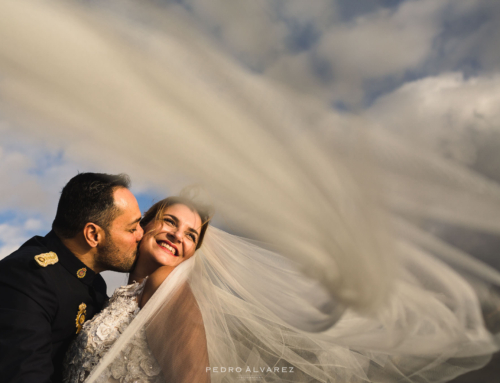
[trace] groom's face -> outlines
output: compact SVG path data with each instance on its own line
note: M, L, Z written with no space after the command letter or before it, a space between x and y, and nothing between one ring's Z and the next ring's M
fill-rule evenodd
M143 235L143 230L139 223L141 218L140 210L136 199L128 189L124 188L119 188L114 191L114 201L115 205L119 210L118 214L109 226L105 232L105 238L102 244L99 245L97 256L97 261L107 270L112 270L122 272L128 272L131 270L136 258L137 252L137 246Z

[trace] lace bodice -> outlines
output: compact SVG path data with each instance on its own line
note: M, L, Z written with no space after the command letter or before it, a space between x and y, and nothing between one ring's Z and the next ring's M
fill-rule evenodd
M64 383L83 383L102 358L139 312L137 297L142 293L145 281L140 284L135 283L116 289L107 306L91 320L87 321L83 326L81 331L70 347L65 359ZM145 331L139 331L129 344L122 352L121 358L116 359L99 378L99 382L118 382L122 383L143 382L151 382L160 383L164 382L161 373L161 369L151 353L148 346Z

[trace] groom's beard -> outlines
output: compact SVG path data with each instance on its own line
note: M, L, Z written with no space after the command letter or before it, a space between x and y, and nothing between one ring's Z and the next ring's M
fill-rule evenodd
M119 248L115 244L111 238L108 233L107 239L105 244L101 245L96 256L96 259L103 269L108 270L120 272L130 272L134 266L137 256L137 247L132 252L126 253L120 252Z

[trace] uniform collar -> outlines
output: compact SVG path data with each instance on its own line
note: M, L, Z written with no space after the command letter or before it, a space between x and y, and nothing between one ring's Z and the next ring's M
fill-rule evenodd
M72 275L87 285L92 286L94 280L98 275L93 270L88 267L67 248L53 231L50 231L45 237L48 247L56 253L60 264Z

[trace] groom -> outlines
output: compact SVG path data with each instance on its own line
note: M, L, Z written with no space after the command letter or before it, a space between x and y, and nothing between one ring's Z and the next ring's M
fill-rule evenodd
M45 237L34 236L12 254L0 261L0 379L2 383L20 382L33 383L62 382L63 357L70 342L86 320L90 319L101 310L107 298L105 281L98 273L107 270L129 272L135 261L138 243L142 237L143 231L139 224L141 215L136 199L128 189L129 181L128 176L91 173L81 173L71 179L62 191L52 229Z

